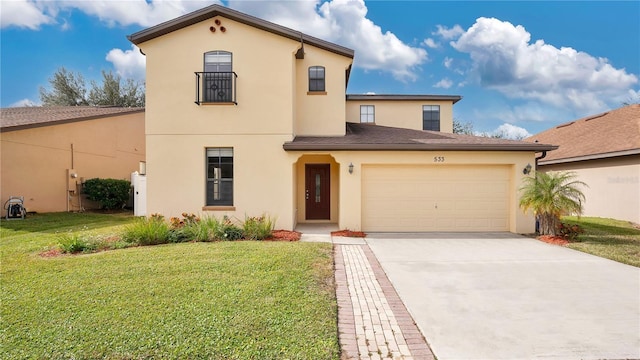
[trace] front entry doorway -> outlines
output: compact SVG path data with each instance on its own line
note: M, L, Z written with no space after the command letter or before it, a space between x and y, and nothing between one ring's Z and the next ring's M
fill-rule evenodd
M305 164L305 220L330 220L330 164Z

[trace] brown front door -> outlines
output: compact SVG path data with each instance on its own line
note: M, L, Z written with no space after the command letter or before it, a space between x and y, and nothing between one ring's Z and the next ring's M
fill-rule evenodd
M305 218L308 220L330 220L330 164L305 164Z

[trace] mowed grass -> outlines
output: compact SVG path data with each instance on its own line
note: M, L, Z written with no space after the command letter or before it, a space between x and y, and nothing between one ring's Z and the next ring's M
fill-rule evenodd
M2 221L0 230L1 270L1 321L2 340L0 359L313 359L339 359L331 244L247 241L206 243L187 243L123 249L83 255L67 255L43 259L38 253L57 243L59 235L70 230L84 234L115 234L134 219L130 216L90 214L45 214L28 217L25 221Z
M577 241L565 245L567 247L634 266L640 267L640 229L634 227L630 222L603 218L583 217L579 218L573 217L564 217L563 221L568 223L580 225L584 230L583 234L579 235Z

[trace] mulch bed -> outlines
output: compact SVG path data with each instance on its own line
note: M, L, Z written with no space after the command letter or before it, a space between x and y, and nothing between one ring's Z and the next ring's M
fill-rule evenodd
M544 242L556 245L564 246L570 242L564 238L559 236L543 235L542 236L538 236L537 239Z
M272 233L272 237L264 240L271 241L299 241L301 236L301 233L296 231L282 230L273 230Z
M331 235L334 236L345 237L362 238L366 237L366 233L360 231L342 230L338 230L340 231L335 231L331 232Z
M46 251L39 253L40 257L46 258L50 258L59 256L63 255L62 251L60 249L56 248L53 248Z

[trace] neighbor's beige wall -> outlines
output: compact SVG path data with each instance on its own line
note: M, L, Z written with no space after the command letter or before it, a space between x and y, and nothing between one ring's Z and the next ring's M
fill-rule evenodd
M581 189L585 196L584 211L583 215L588 216L610 218L640 223L640 155L634 155L607 159L595 160L572 163L540 166L539 171L575 171L577 179L586 183L589 187Z
M422 105L440 105L440 132L453 133L453 103L450 101L413 101L377 100L370 101L364 100L350 100L346 102L346 118L347 122L360 123L360 105L375 105L375 125L405 128L417 130L423 130L423 119Z
M448 152L420 152L408 151L399 156L398 152L387 151L373 152L340 151L332 154L339 166L339 207L338 212L340 228L356 230L361 230L361 203L362 165L385 164L396 164L407 165L416 164L438 166L473 164L478 165L486 164L493 165L510 165L511 171L510 193L512 194L509 203L510 210L509 231L516 233L534 233L535 223L532 213L525 214L521 211L518 204L519 200L518 191L524 177L521 170L528 164L533 164L535 155L531 152ZM445 162L439 163L433 163L433 157L445 157ZM353 174L348 174L348 166L351 162L355 165ZM298 155L292 152L290 156L296 160Z
M130 180L131 173L139 169L139 162L145 160L144 112L84 121L4 132L0 135L1 151L1 200L3 205L10 196L24 196L27 210L39 212L67 211L67 171L72 165L71 143L74 149L73 154L74 169L78 176L77 180L95 178L112 178ZM79 210L77 193L72 198L70 210ZM89 207L90 203L84 202L83 207Z
M304 45L305 59L296 61L296 112L295 123L296 135L333 136L340 136L345 134L345 105L346 83L346 70L351 63L351 59L308 45ZM312 66L325 66L325 81L326 93L308 92L308 69Z

